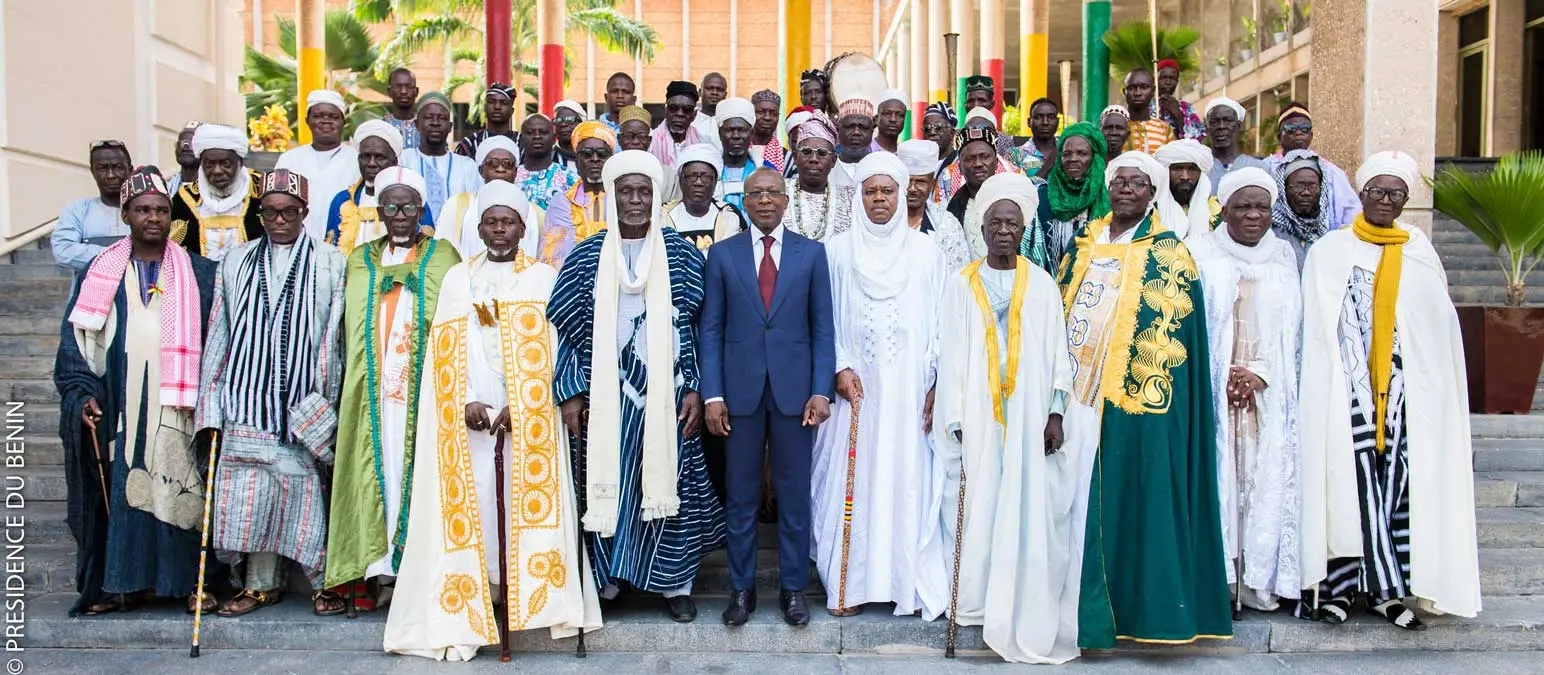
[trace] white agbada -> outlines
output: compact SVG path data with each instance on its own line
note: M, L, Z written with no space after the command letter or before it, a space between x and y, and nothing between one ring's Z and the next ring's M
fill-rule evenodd
M1457 317L1447 291L1447 277L1435 248L1422 230L1396 220L1395 226L1408 232L1395 311L1396 332L1403 363L1407 452L1409 463L1410 588L1424 607L1444 613L1473 618L1481 610L1481 600L1465 358ZM1303 508L1301 542L1302 588L1313 588L1326 578L1328 559L1363 556L1360 509L1351 424L1348 376L1340 353L1339 320L1353 267L1375 273L1383 249L1360 240L1350 227L1328 233L1311 247L1303 272L1304 330L1300 419Z
M1056 391L1070 396L1072 375L1060 289L1044 270L1019 257L1017 270L993 270L980 260L948 279L940 324L942 350L935 403L935 450L947 473L941 514L947 563L952 563L961 461L965 462L966 500L958 595L960 625L982 625L986 644L1008 661L1059 665L1077 657L1079 577L1073 573L1082 555L1072 550L1072 506L1077 490L1075 461L1062 451L1046 456L1043 434ZM1021 329L1013 389L1001 407L1005 426L996 420L992 370L1008 375L1010 323ZM1022 305L1015 316L1012 300L1016 283L1022 283ZM995 363L988 352L988 339L996 341ZM980 291L971 284L979 265ZM980 301L985 300L990 317L984 315Z
M309 190L312 207L304 220L305 233L320 241L325 238L328 216L328 206L335 195L352 186L360 179L357 150L353 145L341 144L330 151L318 151L311 145L300 146L287 150L280 155L274 169L287 169L305 177L309 183Z
M1298 370L1302 312L1301 283L1293 247L1269 229L1253 248L1234 241L1225 224L1214 231L1193 233L1186 243L1197 265L1204 293L1216 427L1219 492L1228 583L1237 583L1234 561L1243 549L1244 603L1269 612L1277 608L1277 598L1297 599L1299 595L1298 533L1301 514L1298 469ZM1227 383L1232 366L1244 367L1266 382L1267 388L1256 395L1254 411L1232 410L1227 397Z
M465 260L486 251L478 229L482 211L480 205L483 195L491 190L497 195L496 201L504 202L523 216L525 231L520 243L520 250L530 255L538 254L546 214L543 210L528 202L520 188L505 181L497 180L480 187L477 193L462 193L451 198L436 218L435 236L450 243Z
M948 582L938 521L943 479L943 469L933 459L921 420L926 397L934 382L938 350L937 326L939 305L946 275L942 258L930 237L907 227L904 187L908 179L906 167L892 154L884 151L865 158L860 176L887 175L897 182L898 209L888 224L873 224L866 216L859 193L854 193L854 227L828 242L836 339L837 371L850 368L861 378L864 395L860 405L845 597L848 608L868 603L895 602L895 615L908 615L920 609L925 619L937 618L948 606ZM832 405L832 416L818 431L812 463L812 552L827 593L827 608L838 608L842 573L843 519L852 406L840 396Z
M505 526L508 585L502 589L512 631L548 627L554 639L601 627L600 609L594 587L580 583L591 574L578 537L576 496L566 445L550 387L557 336L545 317L546 302L556 277L555 269L520 254L515 261L498 263L479 255L450 269L443 280L427 357L436 375L419 400L420 429L413 492L416 504L409 516L409 532L383 642L387 651L453 661L470 660L480 646L499 643L492 593L499 592L498 528ZM495 472L496 441L488 429L469 431L463 411L471 400L489 405L488 426L509 405L512 430L502 433L504 476ZM495 480L505 480L503 515L498 512ZM479 316L499 317L494 325L485 325Z

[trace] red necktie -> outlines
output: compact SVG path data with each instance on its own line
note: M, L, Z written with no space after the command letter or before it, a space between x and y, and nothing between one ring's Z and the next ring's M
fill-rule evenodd
M777 268L772 257L772 247L775 241L773 237L765 234L762 238L764 253L758 272L758 286L766 311L770 312L777 276Z

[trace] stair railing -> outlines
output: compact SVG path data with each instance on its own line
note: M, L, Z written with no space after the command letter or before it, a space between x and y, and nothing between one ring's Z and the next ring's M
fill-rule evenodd
M54 217L35 227L12 238L0 243L0 259L35 243L51 234L58 222L58 217Z

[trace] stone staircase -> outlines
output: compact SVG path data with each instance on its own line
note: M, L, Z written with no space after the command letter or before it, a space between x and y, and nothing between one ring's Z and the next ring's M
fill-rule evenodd
M1255 654L1317 654L1347 652L1544 651L1544 464L1544 416L1474 416L1475 483L1485 609L1477 620L1434 618L1424 633L1407 633L1361 615L1347 626L1333 627L1296 620L1285 614L1246 613L1230 641L1207 641L1184 647L1121 646L1122 653ZM66 612L74 597L74 550L63 521L65 496L56 396L50 378L62 307L69 288L69 276L53 266L47 250L29 248L0 263L0 381L11 399L24 402L25 467L1 469L7 486L15 475L24 481L26 536L24 579L29 600L24 647L30 650L70 649L165 650L187 647L192 622L175 602L133 613L71 619ZM761 607L747 626L728 630L718 621L730 589L722 551L708 557L694 589L701 613L694 624L677 624L666 618L656 598L640 598L606 612L606 628L588 635L587 647L594 652L688 653L754 653L792 660L813 655L938 655L945 644L946 622L891 616L874 608L859 617L838 620L819 610L825 600L815 583L812 624L799 629L784 625L776 608L775 535L764 528L758 578ZM284 603L238 619L206 618L202 640L205 652L237 650L254 656L284 652L374 652L380 649L386 613L365 614L356 619L315 617L297 586ZM572 651L575 640L551 641L543 630L515 634L512 647L519 651ZM962 654L987 654L979 627L961 630Z

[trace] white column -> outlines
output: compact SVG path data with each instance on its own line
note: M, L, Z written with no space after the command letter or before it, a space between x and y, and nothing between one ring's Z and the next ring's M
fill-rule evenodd
M910 58L909 81L901 85L908 90L908 109L913 111L915 117L916 104L928 102L927 82L930 57L927 49L928 31L926 0L912 0L909 9L909 23L907 34L909 45L908 53ZM921 119L912 119L913 136L920 137Z
M880 47L881 36L880 21L880 0L872 0L871 21L872 27L871 48L870 53L874 53L878 51Z
M690 0L681 0L681 8L682 28L680 49L682 57L681 66L681 80L692 81L690 66Z
M948 6L949 0L926 0L928 7L927 53L929 57L928 82L928 102L948 101L948 92L952 90L953 84L948 82L947 63L943 35L948 32L949 20ZM937 98L941 92L942 98Z
M596 59L595 42L592 35L586 39L586 101L585 105L589 119L597 119L595 102L596 98L595 81L595 63Z
M634 71L633 76L637 100L640 105L646 100L643 94L644 89L643 72L643 61L638 58L634 58ZM644 16L643 7L643 0L634 0L632 18L641 22Z

